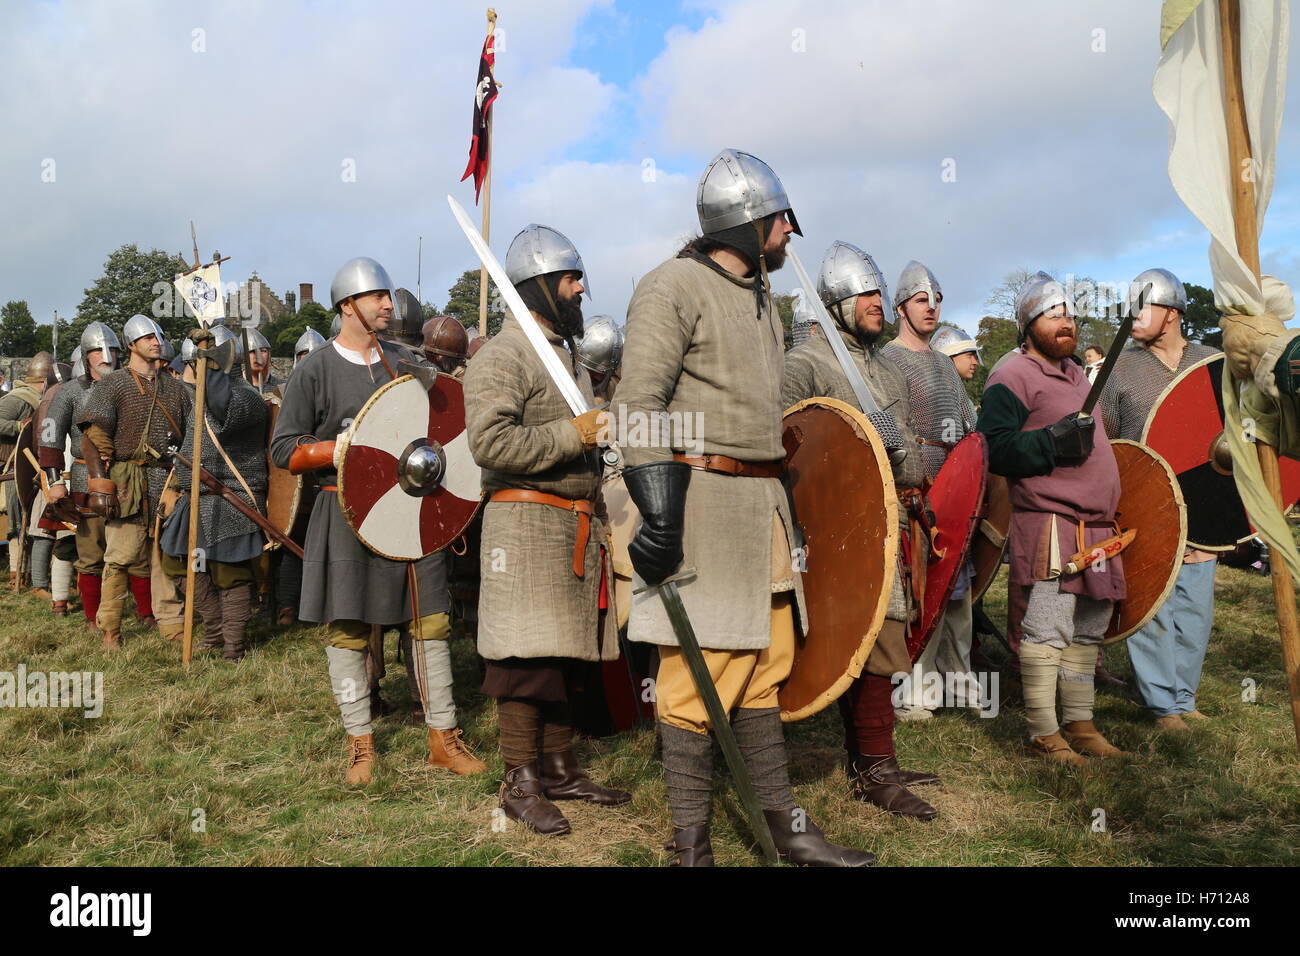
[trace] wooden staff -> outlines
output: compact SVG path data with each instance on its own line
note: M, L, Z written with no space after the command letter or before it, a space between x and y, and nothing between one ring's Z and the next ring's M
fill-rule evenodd
M191 659L194 618L196 573L195 564L198 529L200 486L196 467L191 467L188 524L188 539L185 592L184 623L182 650L183 667L189 668ZM200 465L202 460L202 439L205 408L206 376L208 365L205 348L198 348L196 356L196 393L192 416L194 431L191 460L192 466Z
M491 170L493 144L492 131L494 108L487 116L487 132L488 142L484 183L484 191L481 233L485 242L490 241ZM486 265L480 265L479 335L488 335L487 306L489 278ZM494 35L497 14L494 8L487 8L487 38Z
M1253 176L1244 176L1244 169L1253 168L1253 157L1245 109L1240 52L1240 0L1219 0L1218 10L1224 82L1224 104L1232 181L1235 236L1238 254L1258 279L1260 272L1258 241L1256 195ZM1274 597L1298 750L1300 746L1300 625L1291 575L1285 562L1279 555L1270 562ZM1257 440L1255 445L1265 485L1280 513L1284 510L1277 448Z

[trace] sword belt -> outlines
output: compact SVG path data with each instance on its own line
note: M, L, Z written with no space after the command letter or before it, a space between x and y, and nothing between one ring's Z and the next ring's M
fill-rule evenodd
M576 513L578 517L578 526L573 553L572 570L578 578L584 577L586 545L589 537L591 516L595 513L595 506L592 501L584 499L570 499L529 489L503 489L492 494L489 501L537 503Z
M785 469L784 460L761 462L746 462L720 454L690 455L682 453L674 453L673 460L686 463L693 469L742 477L779 478L783 476Z
M935 441L920 437L916 437L919 444L942 448L949 453L956 447L956 443L950 443L939 441Z

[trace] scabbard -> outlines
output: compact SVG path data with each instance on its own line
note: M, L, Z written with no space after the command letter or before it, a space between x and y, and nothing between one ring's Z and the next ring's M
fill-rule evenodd
M268 521L263 515L211 475L207 470L200 466L197 473L202 484L219 495L243 515L256 524L271 537L300 559L304 558L303 548ZM188 458L176 451L172 456L177 462L194 471Z

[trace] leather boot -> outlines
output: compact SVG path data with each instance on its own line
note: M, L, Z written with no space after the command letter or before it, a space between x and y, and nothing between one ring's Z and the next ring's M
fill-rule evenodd
M599 786L580 768L571 750L557 753L543 754L540 764L543 790L549 800L583 800L600 806L609 807L624 805L632 800L631 792Z
M1167 732L1187 732L1191 729L1180 714L1171 714L1157 718L1155 722L1157 729Z
M52 600L53 598L51 593L45 588L41 587L37 587L32 589L30 593L42 600Z
M850 762L848 769L853 798L872 804L892 814L930 820L938 815L937 809L911 792L902 782L896 758L877 756L863 755Z
M705 823L683 828L674 827L672 839L665 845L665 850L672 854L668 865L687 867L714 867L714 858L709 835L709 825Z
M1083 766L1088 764L1087 758L1075 752L1064 738L1058 732L1031 738L1031 745L1035 752L1049 760L1071 766Z
M874 865L878 859L872 853L839 846L829 843L822 832L800 807L786 810L763 810L781 861L795 866L841 867L864 867Z
M457 774L464 775L481 773L487 770L485 763L472 754L463 740L461 729L440 730L428 728L428 752L427 763L432 766L447 769Z
M65 599L61 601L51 601L51 607L53 615L57 617L66 617L68 612L68 603Z
M500 791L500 806L508 818L517 820L541 835L563 835L571 833L571 826L560 810L543 795L543 788L537 760L511 769L505 775Z
M120 650L122 646L120 631L101 630L103 641L102 646L104 650L113 651Z
M297 622L297 609L293 607L281 607L278 612L277 619L277 625L281 627L293 627Z
M1126 753L1110 743L1095 726L1092 720L1074 721L1062 726L1060 733L1075 751L1099 758L1122 756Z
M365 786L371 782L376 762L376 754L373 733L358 736L348 735L349 761L345 776L345 783L350 786Z

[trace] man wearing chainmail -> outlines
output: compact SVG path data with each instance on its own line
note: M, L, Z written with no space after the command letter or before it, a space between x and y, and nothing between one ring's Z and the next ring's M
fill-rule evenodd
M952 359L929 346L939 323L943 296L938 280L927 267L914 259L902 270L893 301L899 335L880 351L899 366L907 380L912 428L922 448L928 480L934 480L952 448L974 428L974 410ZM932 714L925 704L922 690L930 673L955 675L956 705L979 706L978 687L971 674L970 657L973 629L969 584L974 573L968 561L958 574L950 600L925 649L916 662L914 673L922 679L907 682L903 709L897 715L902 719L927 719Z
M897 815L930 820L939 812L907 787L940 782L935 774L900 769L895 753L894 738L893 675L912 671L906 640L908 627L917 619L920 608L909 579L903 576L904 561L898 559L885 622L861 674L839 701L845 732L851 795ZM907 384L900 370L874 346L883 331L884 309L889 294L884 280L872 257L849 243L835 242L823 258L816 290L837 324L848 353L882 410L872 418L889 417L880 426L882 436L889 430L898 433L897 448L891 452L894 485L900 497L900 546L911 541L908 503L923 494L925 471L921 448L911 431ZM786 355L781 405L787 407L817 396L835 398L863 411L824 334L814 334Z
M1146 626L1125 642L1132 663L1136 688L1162 730L1188 730L1185 720L1207 719L1197 708L1196 695L1213 623L1214 582L1217 563L1215 554L1188 547L1172 594ZM1150 269L1138 275L1131 284L1128 306L1135 318L1130 343L1122 351L1100 396L1099 409L1109 436L1140 441L1147 418L1165 388L1183 371L1200 361L1221 353L1210 346L1187 341L1180 326L1188 304L1182 281L1165 269Z
M222 649L224 660L237 661L244 657L246 627L251 614L256 561L263 552L264 538L261 529L220 495L200 485L198 531L195 547L203 557L195 577L195 602L206 627L201 649ZM240 378L209 365L205 385L204 415L191 414L181 448L185 454L192 452L195 428L203 421L201 466L259 512L264 512L267 486L266 443L267 405L255 387ZM160 544L165 569L174 577L184 576L190 547L188 538L191 470L177 461L175 484L182 494L161 529ZM215 338L210 331L194 332L189 341L204 348Z
M424 705L429 764L460 774L482 773L487 767L470 752L461 737L453 693L445 554L438 551L414 562L394 561L374 553L357 538L344 517L338 496L334 454L336 440L375 392L389 380L382 361L395 368L403 356L387 341L373 342L369 330L383 331L394 314L394 292L387 271L372 258L360 257L343 264L331 283L331 300L341 327L336 338L303 357L287 384L271 447L273 463L294 473L317 472L322 489L314 504L307 533L299 615L303 621L326 623L326 653L331 684L347 738L349 760L344 781L353 786L370 784L376 763L367 658L372 628L411 627L414 640L407 666L415 668Z
M67 518L75 518L75 511L65 512L66 517L47 516L47 511L55 510L55 502L46 495L47 481L37 490L27 524L31 542L31 578L34 595L50 600L52 613L59 617L66 616L75 559L75 533L66 526ZM34 417L36 456L39 464L42 450L40 446L50 422L50 409L61 391L70 384L72 367L64 363L54 363L52 373ZM71 468L71 458L65 447L59 457L60 468L52 469L62 481L63 472ZM65 502L62 508L69 509L70 503Z
M105 549L105 518L88 510L87 468L83 450L83 433L78 423L93 385L118 367L120 340L108 325L96 321L87 325L80 338L81 360L84 371L60 389L51 404L40 434L39 460L50 481L50 499L53 503L69 496L80 513L76 534L76 562L77 585L87 626L94 629L100 601ZM142 554L128 569L129 577L143 581L149 579L148 555ZM64 450L70 445L73 458L66 482L63 475Z
M781 478L784 468L781 386L784 369L784 334L772 300L768 271L782 266L790 233L799 231L785 191L773 169L753 155L727 148L711 160L697 189L697 213L702 234L640 280L629 306L622 377L614 398L618 421L630 423L623 446L626 486L644 521L629 547L637 587L652 586L632 599L628 638L659 646L656 700L668 800L672 818L672 865L713 866L709 822L713 776L714 730L655 586L686 568L693 572L679 582L680 594L781 859L796 865L867 866L876 861L870 853L831 844L796 802L790 784L786 743L777 695L792 668L802 607L802 583L793 561L793 524ZM658 440L634 439L638 423L675 420L703 425L689 442L682 427Z
M275 374L271 366L271 348L269 342L259 329L247 329L248 359L247 370L249 383L263 396L267 396L282 388L286 381Z
M101 597L96 622L108 650L121 647L121 620L130 569L147 560L151 579L131 584L138 611L148 601L164 638L175 639L183 633L183 608L175 598L175 585L165 574L153 532L168 471L162 455L182 438L192 400L180 382L156 370L163 337L161 327L141 314L129 318L122 331L129 354L128 366L107 374L91 388L77 420L83 431L82 449L87 469L88 507L106 518L104 566Z
M31 360L23 380L0 399L0 468L8 472L14 471L17 454L17 442L24 428L29 427L46 387L46 383L53 366L53 358L46 352L40 352ZM17 583L21 561L26 523L18 493L16 479L4 483L9 524L8 543L11 585Z

